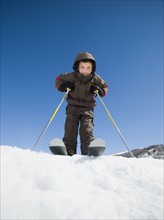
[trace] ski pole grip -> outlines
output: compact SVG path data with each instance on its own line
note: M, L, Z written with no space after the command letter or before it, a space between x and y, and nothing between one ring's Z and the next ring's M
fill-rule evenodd
M71 89L67 87L67 92L71 91Z
M94 93L97 94L98 92L98 90L95 90Z

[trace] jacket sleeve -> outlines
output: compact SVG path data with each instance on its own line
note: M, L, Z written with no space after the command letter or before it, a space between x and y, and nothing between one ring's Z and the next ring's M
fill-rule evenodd
M103 96L105 96L107 94L108 90L108 84L98 75L96 73L93 79L92 84L97 85L101 88L102 88L104 92Z
M60 74L60 75L56 77L55 82L55 87L60 91L61 91L60 88L61 85L67 82L70 82L70 74L66 73L64 73Z

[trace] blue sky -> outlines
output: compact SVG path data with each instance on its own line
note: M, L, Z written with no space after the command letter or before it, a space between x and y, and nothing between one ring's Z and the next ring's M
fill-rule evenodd
M1 144L15 146L23 148L32 148L49 119L62 98L63 94L54 89L54 80L61 72L72 72L72 65L77 54L83 50L92 53L97 62L97 73L109 84L109 92L103 100L130 148L145 147L150 145L163 143L163 1L64 1L1 1L1 124ZM104 139L107 145L106 154L109 154L126 150L125 146L109 119L98 98L95 110L95 122L94 135ZM64 133L65 113L66 102L64 102L41 141L34 150L49 152L48 143L54 137L62 138Z

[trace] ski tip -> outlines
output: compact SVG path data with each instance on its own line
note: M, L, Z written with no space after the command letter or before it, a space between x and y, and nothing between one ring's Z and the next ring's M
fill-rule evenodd
M101 147L105 147L106 145L104 140L100 138L97 138L90 143L90 147L94 147L97 146Z
M65 147L65 146L62 140L58 138L53 138L49 143L49 147L58 146L60 146Z

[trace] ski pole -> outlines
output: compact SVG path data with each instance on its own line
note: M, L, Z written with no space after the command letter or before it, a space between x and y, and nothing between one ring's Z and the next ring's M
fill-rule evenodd
M95 93L99 98L103 106L107 113L109 118L111 121L113 125L116 129L121 138L128 150L131 156L131 157L135 157L134 156L127 144L123 136L118 128L111 115L107 108L102 99L98 93L97 89L95 92Z
M45 127L40 135L32 149L33 152L34 149L40 141L45 133L50 124L58 111L64 100L68 93L69 93L70 89L68 87L67 90L64 95L61 101L53 113Z

